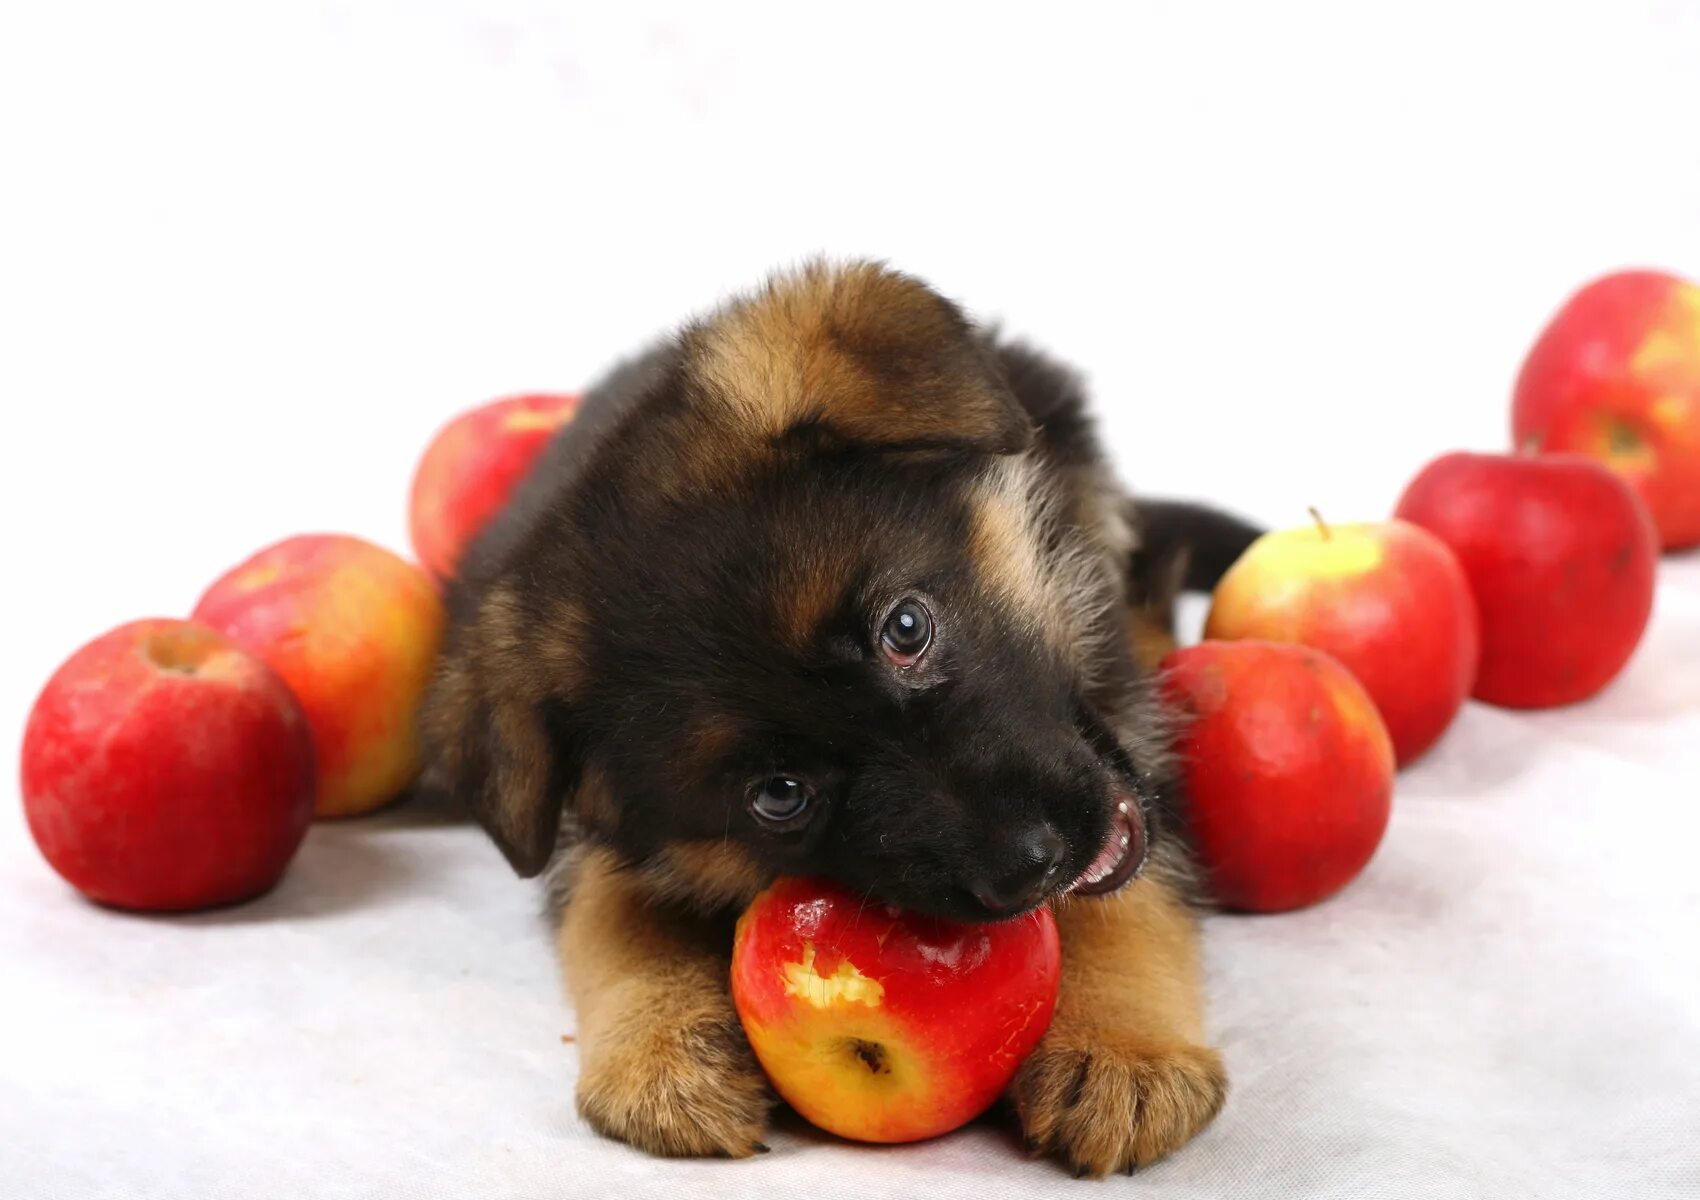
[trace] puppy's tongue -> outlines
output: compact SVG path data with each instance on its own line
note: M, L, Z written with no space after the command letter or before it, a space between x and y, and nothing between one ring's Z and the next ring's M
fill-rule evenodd
M1117 801L1104 845L1094 860L1070 886L1068 890L1085 895L1105 894L1119 889L1135 876L1143 865L1146 851L1146 840L1143 816L1135 798L1123 795Z

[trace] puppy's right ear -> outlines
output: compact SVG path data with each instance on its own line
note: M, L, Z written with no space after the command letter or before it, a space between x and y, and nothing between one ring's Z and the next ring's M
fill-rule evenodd
M558 623L548 623L545 645L526 637L511 595L498 589L484 599L474 620L458 629L444 652L422 710L420 730L425 768L422 786L449 793L465 802L521 877L536 876L548 865L557 844L564 803L578 790L583 771L576 741L567 725L562 687L570 681L572 631Z

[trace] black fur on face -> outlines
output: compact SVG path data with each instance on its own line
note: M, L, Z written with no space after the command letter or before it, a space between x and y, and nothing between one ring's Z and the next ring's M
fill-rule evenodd
M553 849L564 803L576 834L611 846L677 894L707 906L739 899L777 873L827 874L875 900L952 918L1013 916L1091 875L1089 886L1117 886L1137 867L1155 801L1167 786L1164 725L1127 651L1125 509L1092 448L1072 378L1023 351L997 345L920 284L877 268L815 269L690 330L594 391L500 521L477 545L450 600L455 622L423 724L434 779L466 796L521 872L541 870Z

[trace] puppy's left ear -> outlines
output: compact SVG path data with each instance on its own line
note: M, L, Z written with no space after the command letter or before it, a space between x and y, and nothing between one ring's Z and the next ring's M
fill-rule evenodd
M895 341L873 344L859 360L860 377L838 380L838 385L820 394L820 421L833 435L855 444L891 451L955 450L996 455L1020 454L1031 446L1035 434L1029 418L997 368L971 341L908 347Z
M422 787L446 792L464 801L521 877L536 876L548 865L557 844L563 809L578 792L584 770L560 692L563 661L571 656L562 639L571 635L556 625L543 645L521 640L510 597L499 591L486 598L477 617L444 652L421 713L420 732L425 766Z
M796 274L777 277L763 290L686 333L682 341L691 373L706 383L708 394L731 409L742 425L769 440L801 435L881 450L1016 454L1032 444L1033 427L990 349L958 308L915 278L870 262L836 266L816 262Z

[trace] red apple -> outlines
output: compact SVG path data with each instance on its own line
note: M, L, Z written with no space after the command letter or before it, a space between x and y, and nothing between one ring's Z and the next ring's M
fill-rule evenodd
M568 394L527 394L501 399L464 412L442 427L433 437L416 469L410 494L410 534L418 560L438 579L450 578L466 546L503 505L553 435L577 413L581 398Z
M1272 913L1303 907L1331 896L1359 874L1378 847L1389 819L1395 764L1391 740L1369 695L1346 668L1326 653L1295 644L1254 641L1206 642L1172 652L1160 665L1162 693L1184 720L1177 747L1185 771L1190 832L1212 894L1226 908Z
M193 617L220 630L266 661L293 688L312 725L318 760L317 816L334 817L364 813L392 800L412 782L417 771L416 712L431 673L446 618L436 587L418 567L371 543L343 535L305 535L287 539L256 554L218 579L197 602Z
M753 1049L780 1094L808 1121L842 1136L870 1142L906 1142L946 1133L980 1114L999 1096L1049 1025L1059 992L1060 954L1056 923L1047 907L995 924L962 924L867 904L865 897L823 879L782 877L754 900L737 924L732 966L732 995Z
M1517 446L1534 451L1575 451L1598 458L1625 477L1644 499L1667 550L1700 544L1700 286L1659 271L1629 271L1598 278L1571 297L1539 336L1521 370L1514 393L1513 430Z
M30 712L22 747L21 788L28 827L49 864L75 888L100 903L139 910L185 910L234 903L272 888L302 841L311 819L314 784L313 746L306 717L283 681L262 662L210 628L183 621L156 618L123 625L79 649L52 676Z
M1453 548L1470 580L1482 621L1482 660L1473 695L1488 702L1514 707L1543 707L1571 703L1596 693L1623 668L1642 636L1653 604L1658 535L1644 506L1626 483L1597 460L1577 455L1520 456L1455 453L1434 460L1414 479L1399 502L1396 515L1430 530Z
M1473 687L1480 655L1478 618L1465 573L1450 549L1426 530L1402 521L1325 526L1321 524L1263 535L1230 569L1217 586L1203 636L1212 639L1255 639L1302 643L1332 653L1359 679L1379 709L1401 765L1412 761L1432 745L1452 721Z

